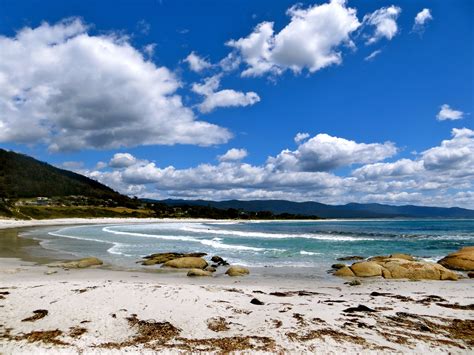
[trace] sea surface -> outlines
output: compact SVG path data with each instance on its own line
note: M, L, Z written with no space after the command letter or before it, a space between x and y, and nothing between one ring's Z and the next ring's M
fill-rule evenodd
M254 267L304 269L319 270L319 276L324 276L331 264L335 263L337 258L350 255L358 255L366 257L396 253L407 253L435 262L447 254L467 245L474 245L474 220L360 220L354 221L340 220L338 221L294 221L222 222L192 223L180 221L170 223L74 226L32 230L25 232L31 237L39 240L43 248L70 254L78 257L95 256L114 266L129 268L144 268L136 262L144 256L154 253L171 251L182 252L207 252L209 256L218 255L233 263Z

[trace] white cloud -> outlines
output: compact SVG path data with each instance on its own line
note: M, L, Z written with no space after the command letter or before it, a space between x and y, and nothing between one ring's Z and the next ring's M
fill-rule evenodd
M464 114L462 111L455 110L451 108L448 104L443 104L439 112L436 117L437 117L437 119L441 121L446 120L458 120L463 118Z
M376 147L353 142L341 138L331 137L331 144L318 147L316 151L330 150L327 156L333 156L339 168L343 163L345 167L356 162L373 161L348 173L336 174L324 171L303 171L300 164L287 169L280 169L270 160L260 166L243 163L238 160L222 161L216 165L204 164L184 169L178 169L172 166L162 167L145 160L136 159L136 163L122 169L107 171L91 171L88 175L105 183L124 193L154 198L204 198L217 200L226 199L288 199L298 201L314 200L327 203L372 202L399 204L410 204L474 207L474 131L466 128L453 130L451 138L423 152L414 160L404 158L391 162L376 162L390 153L393 148L386 144L375 143ZM313 163L308 165L321 167L321 157L316 155ZM341 145L345 148L337 148L333 145ZM348 152L352 152L352 158Z
M219 156L218 157L219 161L224 162L235 161L239 161L245 158L248 154L247 150L245 149L239 149L233 148L229 150L224 154Z
M361 179L368 180L372 180L382 178L390 178L395 176L399 177L412 175L422 171L423 167L423 163L419 161L415 161L408 159L402 159L392 163L381 163L369 164L354 170L353 175Z
M191 109L185 107L176 91L181 84L172 72L149 61L145 61L141 53L130 45L126 37L115 34L97 36L88 34L86 25L80 19L69 19L53 25L45 23L35 28L24 28L13 37L0 36L0 113L0 124L3 128L0 132L0 142L13 141L19 143L45 143L52 150L68 150L127 147L139 145L166 144L188 144L209 145L227 142L232 135L225 129L203 121L197 121Z
M331 136L326 134L319 134L314 137L299 145L297 150L293 151L288 150L284 150L275 157L270 157L267 162L277 170L292 171L329 171L341 167L356 164L365 164L380 161L392 156L398 151L392 142L366 144Z
M343 44L353 46L350 36L360 25L354 9L346 7L346 0L332 0L328 3L309 7L305 9L295 6L290 8L287 13L291 18L290 23L279 32L275 33L272 22L261 22L249 36L235 40L231 40L226 44L239 51L248 68L242 72L242 76L260 76L267 73L279 74L288 69L298 73L305 69L314 72L326 67L342 63L342 55L338 48Z
M310 134L308 133L303 133L299 132L299 134L298 132L294 138L295 143L297 143L297 144L305 140L310 137Z
M423 10L418 13L417 14L414 21L413 30L418 31L422 30L427 22L432 20L433 18L431 14L431 10L427 8L424 8Z
M474 131L467 128L461 129L452 129L452 139L442 141L441 145L427 150L422 153L425 168L429 170L443 170L441 171L451 170L455 174L461 175L472 174L474 173Z
M370 61L372 60L382 52L381 50L376 50L371 53L371 54L364 58L365 61Z
M192 90L198 94L204 96L204 101L197 106L202 113L208 113L219 107L245 107L259 102L260 98L258 94L254 92L241 92L230 89L226 89L217 91L220 85L221 74L220 74L207 78L201 84L195 83L192 86Z
M396 6L392 6L379 9L370 14L364 16L363 23L375 27L374 33L370 36L366 43L367 44L372 44L376 42L385 37L386 39L390 40L397 34L398 30L397 19L401 12L401 8Z
M191 52L184 60L184 62L187 62L191 70L198 73L204 70L212 67L212 64L208 61L198 55L194 52Z
M153 57L155 51L156 45L156 43L153 43L146 45L143 47L143 51L148 57L149 58Z
M108 165L109 166L113 168L122 168L131 166L137 163L137 159L132 155L128 153L116 153L111 159Z

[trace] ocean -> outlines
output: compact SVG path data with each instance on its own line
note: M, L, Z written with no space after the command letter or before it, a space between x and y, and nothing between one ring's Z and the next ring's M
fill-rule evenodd
M330 265L337 262L337 258L350 255L358 255L366 257L396 253L408 253L429 261L436 261L447 254L467 245L474 245L474 220L329 220L327 221L294 221L208 222L194 223L183 221L147 224L97 225L73 226L31 230L25 233L30 237L39 240L43 248L80 257L96 256L113 266L130 269L146 268L137 263L142 257L153 253L173 251L178 252L206 252L209 256L218 255L232 263L269 270L279 268L303 270L309 268L320 277L326 277Z

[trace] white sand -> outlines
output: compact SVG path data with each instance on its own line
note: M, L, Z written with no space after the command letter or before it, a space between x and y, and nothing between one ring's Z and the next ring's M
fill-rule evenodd
M14 259L0 259L0 292L8 292L0 302L0 354L39 353L107 353L169 351L173 353L190 349L216 351L229 350L229 339L217 344L215 338L238 337L268 337L266 345L261 338L250 338L250 343L269 352L298 353L377 353L384 352L421 353L472 353L474 338L474 311L441 307L435 303L464 305L474 303L473 280L419 282L372 280L362 280L362 286L347 286L342 279L334 283L295 284L295 279L289 289L283 279L275 286L261 286L247 278L231 278L224 275L212 278L190 279L180 272L173 277L150 273L111 271L101 269L67 270L37 266ZM140 328L126 320L134 314L140 320L170 323L181 330L169 339L156 339L136 338ZM49 331L57 329L63 333L54 339L68 344L62 345L20 339L34 331ZM216 331L209 329L208 324L221 316L228 330ZM47 310L49 315L33 322L21 322L39 309ZM461 336L451 325L453 319L470 320L459 324L470 327ZM364 304L377 312L347 313L341 311ZM296 294L286 297L269 294L288 290L315 292L301 295ZM74 339L68 335L73 327L85 327L85 333ZM419 303L431 294L441 297L447 301L433 299L424 303ZM372 291L392 293L384 296L369 296ZM254 305L249 302L255 297L266 304ZM113 343L114 349L99 347L106 343ZM256 353L256 349L246 348L245 353ZM59 272L49 275L44 274L52 269ZM405 296L411 299L400 299L397 295Z
M29 227L45 226L68 225L91 224L127 224L150 223L169 223L182 221L191 222L219 222L220 221L206 219L178 219L140 218L66 218L60 219L34 220L21 220L4 218L0 218L0 229L18 228ZM219 220L224 221L226 220Z
M63 353L137 353L202 351L225 352L236 350L246 353L266 352L295 353L449 353L472 354L474 345L474 313L472 309L447 308L439 305L474 305L474 280L417 282L376 279L363 279L361 286L349 286L344 284L347 280L337 278L318 282L303 280L250 277L230 278L221 271L213 278L189 278L182 272L167 274L148 272L130 272L101 269L67 270L36 265L15 259L0 259L0 354ZM0 220L0 228L81 224L175 222L177 219L139 219L95 218L33 221ZM48 314L44 318L31 322L21 322L40 309L47 310ZM342 310L363 305L377 311L346 313ZM71 338L72 328L83 328L83 333ZM256 305L249 303L255 297L265 305ZM142 331L159 328L149 337ZM271 292L306 291L283 295ZM42 340L44 332L57 331ZM371 295L372 292L389 293L382 295ZM148 325L137 321L149 321ZM199 222L207 220L185 220Z

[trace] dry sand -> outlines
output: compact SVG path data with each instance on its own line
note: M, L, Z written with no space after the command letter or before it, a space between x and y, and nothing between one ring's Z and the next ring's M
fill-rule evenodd
M362 279L362 286L348 286L343 279L313 282L301 280L260 280L254 277L231 278L219 273L218 277L190 278L183 271L169 274L120 271L101 269L64 270L10 258L0 258L0 354L63 353L153 353L157 351L175 353L192 351L261 353L420 353L449 353L472 354L474 350L474 280L465 279L458 281L388 281L381 279Z

